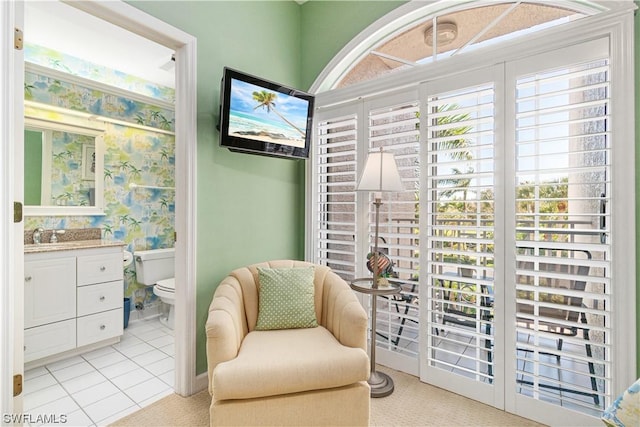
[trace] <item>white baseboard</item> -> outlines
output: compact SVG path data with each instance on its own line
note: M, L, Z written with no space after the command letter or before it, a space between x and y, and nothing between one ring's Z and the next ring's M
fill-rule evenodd
M122 336L118 336L106 340L73 349L35 360L26 362L24 364L24 370L26 371L38 367L70 358L94 350L120 342Z
M199 392L208 388L209 382L208 376L208 372L206 372L196 376L195 386L194 390L194 394Z

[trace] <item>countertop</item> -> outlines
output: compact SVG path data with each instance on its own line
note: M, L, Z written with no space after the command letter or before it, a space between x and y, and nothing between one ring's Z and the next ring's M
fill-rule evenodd
M119 246L124 246L126 243L119 241L108 241L100 239L92 239L90 240L82 240L68 241L55 243L27 244L24 245L24 253L37 253L59 251L93 248L99 248Z

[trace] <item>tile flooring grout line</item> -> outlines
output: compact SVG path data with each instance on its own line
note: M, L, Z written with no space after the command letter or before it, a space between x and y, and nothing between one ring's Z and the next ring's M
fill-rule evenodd
M95 426L95 421L90 417L84 409L82 405L77 401L67 389L62 382L58 380L58 379L48 367L46 364L45 368L54 379L59 386L65 391L67 397L68 397L78 406L79 410L83 412L86 417L93 422ZM63 399L64 397L59 398L61 399L56 399L55 401ZM78 412L76 411L70 412L72 413ZM99 371L97 372L102 375ZM48 403L54 403L53 402ZM72 366L74 365L69 365ZM76 378L78 377L73 377ZM39 405L42 406L44 405ZM68 415L70 414L65 414Z
M106 376L102 373L100 369L93 365L89 360L84 357L88 353L84 353L79 356L90 365L91 365L94 370L106 380L94 385L103 384L101 383L107 382L111 383L118 391L108 395L101 398L96 401L85 405L81 405L74 397L72 393L61 383L60 384L67 394L87 417L88 419L92 421L93 425L97 426L99 422L112 416L116 414L112 414L106 417L101 420L96 420L92 417L89 414L84 408L96 403L100 400L113 396L119 393L125 393L122 389L112 382L111 379ZM131 406L138 406L139 410L141 408L132 398L131 400L135 404ZM87 389L94 386L90 386L84 389L78 391L88 390ZM126 393L125 395L130 398ZM129 409L131 407L125 409Z
M131 362L152 377L137 384L132 385L126 389L119 386L102 372L102 369L124 361L114 362L99 368L86 356L89 352L78 355L78 362L63 367L57 370L68 368L82 363L86 363L91 367L93 371L75 376L67 379L68 381L96 371L104 381L100 381L97 385L107 382L114 386L118 391L102 397L102 399L110 397L120 393L128 399L132 401L132 405L117 412L109 415L100 420L95 420L90 416L86 410L73 396L69 389L55 376L54 371L47 365L43 365L44 369L42 375L36 376L50 375L54 381L54 385L59 385L66 395L59 398L42 404L32 410L45 405L51 404L68 396L86 418L92 422L91 426L99 426L101 422L120 413L130 410L135 407L137 411L143 407L125 391L154 378L167 386L168 390L174 390L175 386L164 381L160 376L170 372L175 372L175 366L167 371L160 374L156 374L147 369L142 365L134 360L112 344L108 347ZM132 330L128 331L130 336L150 346L151 350L142 353L140 355L154 351L159 352L165 356L151 363L155 363L167 359L171 359L175 365L175 355L168 354L160 348L148 343L148 341L169 336L173 339L172 343L166 344L161 347L167 347L175 343L175 336L163 325L157 325L147 324L143 325L147 330L136 332L142 335L148 334L150 332L159 331L163 334L150 339L141 338ZM165 392L160 392L148 397L142 401L148 401ZM82 391L94 386L94 385L77 391ZM100 400L85 406L92 405L100 401ZM77 409L70 413L79 412ZM115 354L112 351L108 354ZM33 392L36 393L41 390Z
M117 351L124 356L133 363L137 365L140 369L142 369L146 372L157 378L158 377L159 376L154 373L150 371L130 357L122 353L116 348L113 349ZM175 358L172 356L167 355L166 359L167 358L171 358L174 359L174 365L175 363ZM167 384L169 387L173 388L175 387L168 384ZM163 380L159 378L158 379L161 381L166 384ZM155 349L154 347L154 350L162 351L161 350ZM165 354L167 353L161 352ZM145 353L140 353L143 354ZM159 359L162 360L164 359ZM124 375L127 373L123 374Z

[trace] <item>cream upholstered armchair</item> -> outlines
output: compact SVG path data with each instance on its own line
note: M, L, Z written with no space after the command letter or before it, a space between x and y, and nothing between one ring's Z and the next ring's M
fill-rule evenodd
M257 264L235 270L219 284L212 301L206 325L209 391L212 396L209 421L212 426L233 425L294 425L298 426L315 425L368 425L370 389L367 383L370 368L367 353L367 315L347 283L327 267L300 261L282 260Z

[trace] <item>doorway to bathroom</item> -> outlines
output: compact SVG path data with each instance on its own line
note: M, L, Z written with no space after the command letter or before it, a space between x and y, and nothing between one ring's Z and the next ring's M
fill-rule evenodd
M177 296L177 311L179 319L176 323L176 329L185 333L176 333L181 339L181 343L173 348L183 348L174 353L176 370L174 388L180 394L187 395L192 392L195 379L193 375L195 362L193 351L195 339L188 331L194 329L187 326L194 321L183 313L193 313L192 308L186 307L186 301L194 301L187 296L193 293L193 278L195 274L193 234L195 212L193 213L195 172L193 167L187 168L186 164L192 164L195 153L195 72L194 68L195 52L195 39L179 30L163 24L134 8L123 3L115 2L107 4L73 4L85 11L106 21L117 22L119 26L128 28L149 39L163 42L176 52L178 81L175 99L176 111L176 122L181 124L180 129L176 130L176 150L174 159L177 178L176 186L179 190L173 208L177 219L175 231L181 237L181 241L175 245L177 254L183 262L178 263L175 276L185 285ZM163 338L159 335L152 337L153 332L141 330L133 322L129 325L133 336L146 335L150 340L161 339L155 342L159 347L163 347L160 342ZM22 313L16 312L10 324L15 325L16 337L21 333L23 323ZM23 261L22 246L18 245L14 250L19 253L17 262ZM20 361L16 356L13 373L21 372ZM21 154L16 152L12 163L21 162ZM15 131L17 145L22 144L22 138L18 138L19 132ZM22 290L19 284L14 290L16 295L21 294ZM20 191L16 191L14 196L16 200L21 200ZM17 15L16 28L21 27L20 17ZM21 276L20 269L16 267L15 277ZM22 123L15 116L15 123ZM15 175L16 179L21 180L21 176ZM133 334L134 329L138 329L137 334ZM3 402L3 410L8 406ZM20 279L11 282L20 283ZM20 67L16 67L18 74Z

